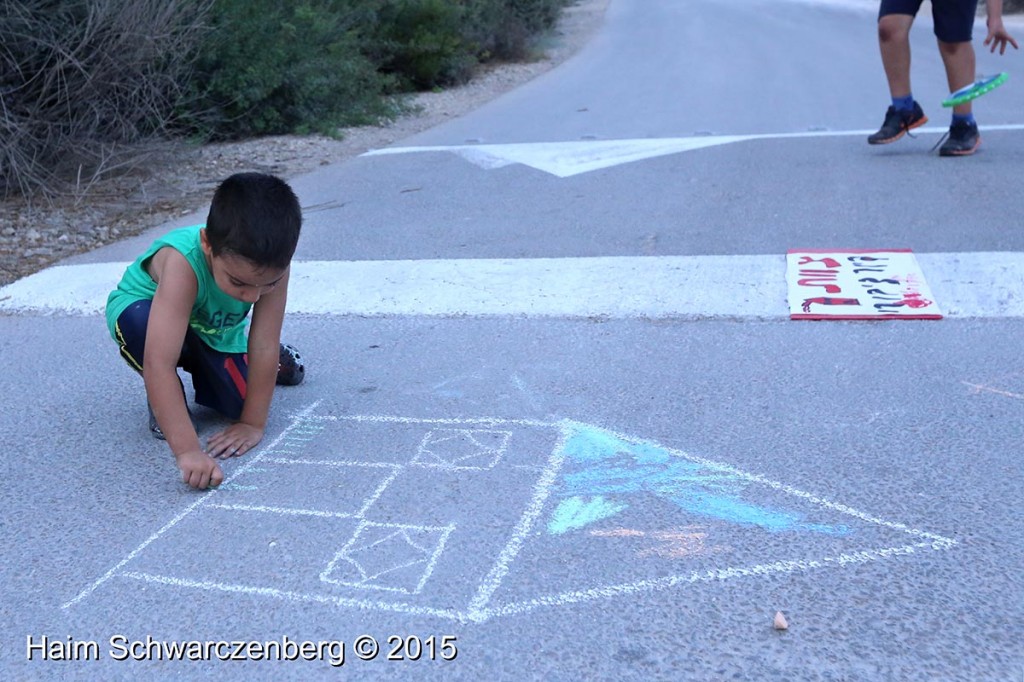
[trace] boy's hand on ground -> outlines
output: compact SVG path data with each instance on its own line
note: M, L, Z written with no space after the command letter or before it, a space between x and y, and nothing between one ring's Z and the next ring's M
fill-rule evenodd
M228 458L242 455L257 445L264 435L262 429L243 423L236 423L223 431L211 437L208 442L207 447L210 456L217 458Z
M985 46L991 45L990 52L994 53L998 46L1001 55L1005 54L1006 47L1008 43L1014 47L1014 49L1018 49L1018 45L1014 38L1007 32L1001 21L997 23L989 22L989 32L984 41Z
M182 472L184 482L194 488L201 489L219 486L224 478L221 468L212 458L202 451L197 450L184 453L176 456L177 463Z

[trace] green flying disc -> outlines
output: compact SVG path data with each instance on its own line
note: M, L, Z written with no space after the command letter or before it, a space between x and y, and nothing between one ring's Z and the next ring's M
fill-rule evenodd
M983 95L1000 86L1007 80L1008 75L1005 71L995 76L981 79L972 84L953 92L947 99L942 102L943 107L952 107L965 103Z

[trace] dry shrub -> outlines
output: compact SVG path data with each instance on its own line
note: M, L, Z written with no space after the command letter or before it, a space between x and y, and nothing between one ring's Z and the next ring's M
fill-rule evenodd
M176 107L203 32L203 20L213 0L0 0L0 196L63 193L137 162L145 147L137 144L165 130Z

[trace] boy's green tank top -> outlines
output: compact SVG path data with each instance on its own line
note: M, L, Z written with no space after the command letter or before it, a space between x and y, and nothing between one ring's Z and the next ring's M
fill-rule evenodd
M162 247L170 247L180 252L190 264L197 277L198 289L189 322L190 328L210 347L223 353L243 353L247 351L246 319L252 304L228 296L217 285L205 259L200 240L201 225L175 229L154 242L139 258L129 265L116 289L108 297L106 308L106 319L111 336L117 341L116 322L123 311L135 301L153 298L157 286L145 268L152 256Z

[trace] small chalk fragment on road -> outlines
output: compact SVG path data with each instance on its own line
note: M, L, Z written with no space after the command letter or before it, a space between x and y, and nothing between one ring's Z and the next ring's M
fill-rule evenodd
M776 630L788 630L788 624L787 620L782 612L778 611L775 615L773 625Z

